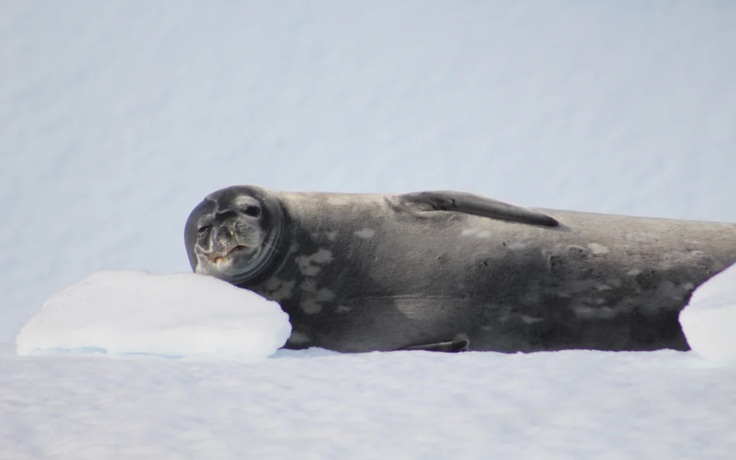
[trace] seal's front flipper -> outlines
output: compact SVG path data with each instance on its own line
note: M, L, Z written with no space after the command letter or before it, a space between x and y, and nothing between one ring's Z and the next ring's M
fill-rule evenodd
M420 345L403 348L402 350L417 350L439 352L457 353L456 352L468 351L469 347L469 340L463 338L462 340L443 342Z
M556 219L540 211L509 204L490 198L463 192L451 191L428 191L403 194L397 196L398 202L403 205L411 207L421 211L443 211L458 212L496 219L549 227L555 227L560 224Z

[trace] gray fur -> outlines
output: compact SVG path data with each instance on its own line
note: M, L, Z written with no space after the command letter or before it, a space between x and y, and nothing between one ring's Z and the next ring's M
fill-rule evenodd
M736 224L653 219L552 210L528 209L461 192L427 192L393 195L273 192L256 187L235 186L211 194L193 210L186 225L185 240L193 270L214 275L279 302L290 317L293 331L286 348L322 347L345 352L400 349L530 351L582 348L613 350L689 349L677 318L695 288L736 261ZM226 273L213 263L216 232L220 251L230 250L226 235L239 229L257 234L250 239L267 241L263 248L238 252L238 267ZM254 199L263 207L260 217L247 216L242 208ZM209 236L196 234L204 225L210 225ZM248 236L232 237L247 242Z

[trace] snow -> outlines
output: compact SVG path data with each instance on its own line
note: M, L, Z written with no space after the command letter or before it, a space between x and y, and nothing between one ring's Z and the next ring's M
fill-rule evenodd
M450 355L409 352L339 355L321 350L278 353L254 362L217 356L200 361L187 353L206 352L200 342L178 350L182 360L127 353L18 355L10 344L53 294L97 272L129 270L168 273L189 271L181 234L187 214L206 194L228 185L250 183L275 189L381 193L451 188L484 194L521 205L662 217L736 221L736 154L736 58L736 5L730 2L506 1L480 2L381 0L370 2L137 2L79 0L64 2L0 2L0 211L0 374L0 459L167 458L731 458L736 448L736 367L712 359L699 344L694 352L610 353L579 351L517 355L478 353ZM736 303L730 287L722 284L707 298L713 322L725 322L728 309L714 306ZM200 309L189 311L199 331L238 339ZM154 329L117 316L130 333L108 332L101 338L121 342ZM81 345L82 331L63 321L33 340L74 329L74 345ZM90 319L94 327L113 326L101 313L114 305L106 301ZM176 318L159 299L156 314L174 328ZM150 290L163 293L166 275Z
M140 272L100 272L52 296L45 302L43 309L22 328L16 340L18 355L28 355L40 352L59 352L156 355L174 358L227 358L258 361L272 354L285 343L291 332L289 320L278 304L249 291L237 288L223 281L210 277L189 273L163 275Z
M694 352L705 358L716 362L736 364L736 264L728 269L720 273L698 288L693 294L688 305L680 314L680 322L689 344Z
M0 415L0 459L57 458L81 459L118 458L154 459L159 458L258 459L503 458L545 459L566 458L611 458L729 459L736 447L733 425L736 415L734 392L736 368L708 366L693 354L668 351L645 353L610 353L583 351L509 355L473 352L454 355L424 352L402 352L343 355L326 352L280 352L273 358L255 363L194 363L177 360L36 357L32 359L15 356L11 350L0 350Z

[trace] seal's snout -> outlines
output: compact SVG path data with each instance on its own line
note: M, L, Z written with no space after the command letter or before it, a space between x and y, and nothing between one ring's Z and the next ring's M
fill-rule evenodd
M212 237L212 254L220 256L225 256L238 246L243 244L242 241L243 237L247 230L234 219L230 219L214 227Z
M221 264L227 261L227 259L235 254L248 249L248 247L242 244L238 244L224 251L220 251L213 255L211 259L215 264Z

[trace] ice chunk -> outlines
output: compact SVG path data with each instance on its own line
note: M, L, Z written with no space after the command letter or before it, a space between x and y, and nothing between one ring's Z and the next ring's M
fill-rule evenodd
M139 272L100 272L54 295L45 302L43 309L22 328L16 339L16 351L22 355L44 352L66 352L120 354L142 354L172 357L227 357L248 360L257 360L268 356L285 343L291 331L288 317L275 302L269 301L250 291L238 288L212 277L188 273L162 275Z
M680 314L680 322L688 342L694 352L710 360L723 363L736 363L736 264L712 278L695 290L688 305Z

